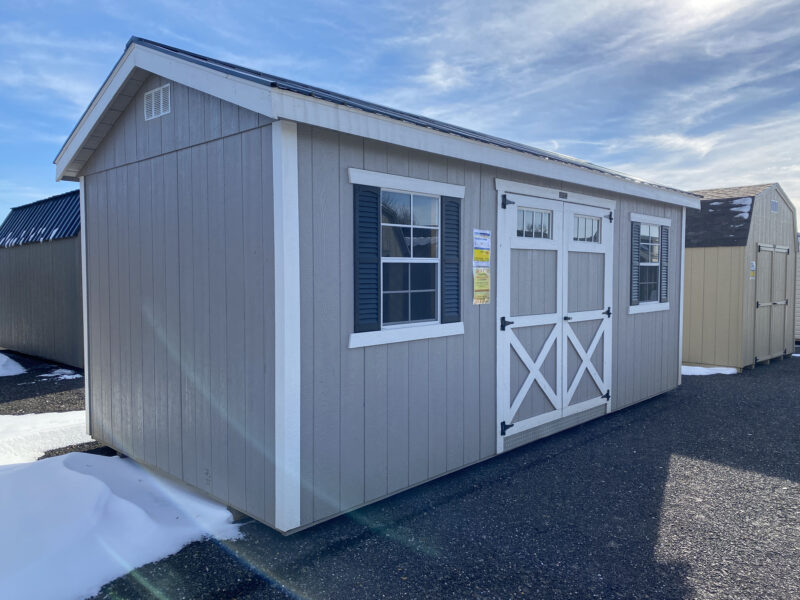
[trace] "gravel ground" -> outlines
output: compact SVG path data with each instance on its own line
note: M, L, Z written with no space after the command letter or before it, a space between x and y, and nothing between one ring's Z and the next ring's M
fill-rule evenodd
M83 388L84 384L83 378L57 381L52 378L39 377L62 367L82 374L82 370L16 353L8 350L2 350L3 353L27 369L26 373L16 376L0 377L0 415L15 415L51 412L65 412L85 409Z
M527 446L287 538L252 520L243 526L244 539L223 544L215 541L195 542L169 558L145 566L105 586L97 598L385 598L652 598L687 599L800 598L800 399L800 359L793 358L745 371L741 376L685 377L683 387L663 396Z

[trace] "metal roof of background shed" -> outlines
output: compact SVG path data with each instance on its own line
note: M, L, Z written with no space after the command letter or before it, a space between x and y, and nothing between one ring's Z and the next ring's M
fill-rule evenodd
M38 243L73 237L80 233L80 190L73 190L68 192L25 205L13 208L10 213L0 227L0 248L8 248L25 244Z

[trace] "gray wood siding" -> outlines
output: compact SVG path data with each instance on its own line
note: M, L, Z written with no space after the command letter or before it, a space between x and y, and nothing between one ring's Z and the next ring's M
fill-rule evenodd
M84 367L80 236L71 238L0 249L0 347L78 367Z
M194 485L224 503L270 524L274 523L274 286L271 128L267 119L172 82L172 113L145 123L141 108L143 92L168 81L151 76L88 164L85 180L89 333L90 341L91 420L93 436L141 462Z
M617 409L672 389L678 384L681 210L674 207L419 152L309 126L298 125L300 225L301 330L301 525L311 524L496 454L496 239L492 255L492 301L490 305L473 306L471 262L472 228L490 229L496 234L496 177L617 200L615 219L614 376L612 407ZM353 195L347 172L349 167L466 185L466 196L462 204L462 305L465 335L353 349L347 347L353 327ZM672 218L670 261L670 311L628 316L630 242L629 233L631 211Z

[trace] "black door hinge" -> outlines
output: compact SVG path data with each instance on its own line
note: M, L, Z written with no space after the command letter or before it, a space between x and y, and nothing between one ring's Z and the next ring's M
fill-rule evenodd
M759 308L760 306L760 302L758 301L756 301L756 308Z
M613 211L608 213L607 217L609 220L609 222L613 222Z
M508 205L515 204L515 202L508 199L506 194L503 194L502 198L502 202L501 205L503 209L506 209Z
M505 436L508 429L512 428L515 425L512 423L507 425L505 421L502 421L500 425L501 435L501 436Z
M508 321L503 315L500 320L500 327L501 331L505 331L506 327L510 325L515 323L512 321Z
M571 321L572 319L572 317L565 315L563 318L564 321Z
M611 309L609 306L602 314L606 315L609 319L611 317L612 313Z
M610 390L607 390L601 397L605 399L606 401L610 401Z

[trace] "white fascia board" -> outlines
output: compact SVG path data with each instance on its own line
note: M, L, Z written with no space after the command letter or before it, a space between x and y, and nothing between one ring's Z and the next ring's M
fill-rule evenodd
M382 173L353 168L348 168L349 183L418 193L452 197L464 199L465 191L464 186L435 181Z
M84 388L86 420L86 431L88 435L92 436L91 425L91 408L89 350L89 332L87 281L86 210L85 182L83 175L79 178L80 186L79 201L80 213L80 228L81 262L82 306L83 328L84 380Z
M298 178L297 124L281 120L272 124L273 183L275 289L275 452L275 528L287 532L300 526L300 374L301 370L300 319L299 201Z
M616 201L568 191L566 199L559 196L561 190L506 180L499 178L495 178L495 187L499 194L508 193L580 204L605 208L614 210L616 206Z
M535 175L576 184L692 208L700 208L700 199L690 194L656 187L552 160L538 157L513 150L404 122L385 116L283 90L272 89L272 118L283 118L418 150Z

